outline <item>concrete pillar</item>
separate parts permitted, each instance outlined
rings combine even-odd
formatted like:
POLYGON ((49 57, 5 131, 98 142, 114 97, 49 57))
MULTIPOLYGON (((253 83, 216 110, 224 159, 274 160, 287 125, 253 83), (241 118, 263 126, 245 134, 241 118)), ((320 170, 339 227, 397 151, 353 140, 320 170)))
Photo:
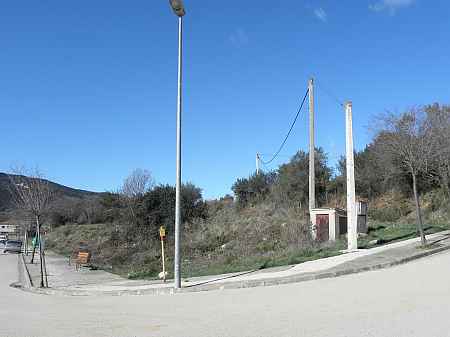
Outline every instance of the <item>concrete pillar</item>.
POLYGON ((337 237, 336 228, 336 221, 337 215, 336 210, 333 210, 329 212, 329 240, 331 241, 335 241, 337 237))
POLYGON ((256 156, 256 174, 259 175, 260 167, 259 168, 260 160, 259 153, 257 153, 256 156))
POLYGON ((357 222, 356 199, 355 187, 354 166, 354 153, 352 129, 352 102, 350 101, 345 104, 346 116, 346 165, 347 187, 347 208, 348 250, 352 251, 357 249, 357 222))
POLYGON ((315 199, 315 154, 314 119, 314 81, 311 77, 308 84, 309 92, 309 154, 309 210, 316 208, 315 199))

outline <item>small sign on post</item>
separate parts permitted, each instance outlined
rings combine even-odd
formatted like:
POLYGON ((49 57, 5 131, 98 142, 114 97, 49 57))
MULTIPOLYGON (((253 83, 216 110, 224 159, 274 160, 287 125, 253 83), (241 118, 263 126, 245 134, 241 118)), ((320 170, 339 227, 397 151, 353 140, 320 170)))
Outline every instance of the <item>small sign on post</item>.
POLYGON ((162 259, 162 271, 159 275, 159 276, 165 283, 166 279, 167 273, 165 269, 165 258, 164 243, 166 236, 166 231, 164 226, 161 226, 159 230, 160 239, 161 241, 162 259))
POLYGON ((159 230, 160 237, 162 241, 165 239, 166 235, 165 227, 163 226, 161 226, 159 230))

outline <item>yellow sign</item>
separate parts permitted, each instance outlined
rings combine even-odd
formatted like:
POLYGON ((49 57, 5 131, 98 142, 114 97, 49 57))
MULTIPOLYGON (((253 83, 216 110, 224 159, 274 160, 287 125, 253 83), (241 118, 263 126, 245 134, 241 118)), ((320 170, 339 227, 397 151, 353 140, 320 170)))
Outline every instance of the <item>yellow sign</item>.
POLYGON ((166 234, 165 227, 163 226, 161 226, 159 230, 159 233, 161 238, 165 238, 166 234))

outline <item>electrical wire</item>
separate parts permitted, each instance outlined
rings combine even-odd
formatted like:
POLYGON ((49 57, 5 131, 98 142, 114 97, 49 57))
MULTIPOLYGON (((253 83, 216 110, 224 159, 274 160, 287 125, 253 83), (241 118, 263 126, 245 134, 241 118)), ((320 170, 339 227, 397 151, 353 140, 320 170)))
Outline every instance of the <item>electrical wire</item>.
POLYGON ((308 95, 309 91, 309 89, 307 89, 304 97, 303 98, 302 102, 298 110, 294 120, 290 128, 281 145, 278 150, 272 157, 269 161, 263 161, 261 158, 261 161, 264 165, 269 164, 275 160, 280 153, 287 141, 294 127, 302 109, 308 95))
POLYGON ((339 106, 343 107, 344 105, 343 101, 341 100, 329 90, 324 87, 320 82, 316 82, 315 84, 317 88, 327 95, 327 96, 333 100, 338 103, 339 106))
POLYGON ((265 163, 261 161, 261 162, 268 173, 269 172, 273 170, 265 164, 263 164, 265 163))
MULTIPOLYGON (((278 157, 290 158, 293 156, 291 155, 286 154, 282 155, 278 155, 278 157)), ((266 153, 259 153, 260 156, 272 156, 272 154, 266 153)))

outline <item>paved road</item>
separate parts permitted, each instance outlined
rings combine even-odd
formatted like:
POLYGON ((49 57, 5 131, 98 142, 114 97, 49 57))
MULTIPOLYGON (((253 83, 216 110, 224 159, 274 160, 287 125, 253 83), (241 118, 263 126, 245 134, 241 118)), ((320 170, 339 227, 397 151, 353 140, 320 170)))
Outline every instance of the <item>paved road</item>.
POLYGON ((16 278, 17 256, 0 256, 0 337, 73 337, 83 336, 126 337, 157 336, 173 337, 222 336, 293 336, 314 337, 318 336, 349 337, 397 337, 410 336, 450 337, 450 253, 444 253, 394 268, 330 279, 280 286, 161 296, 91 297, 61 297, 32 294, 8 287, 16 278))

